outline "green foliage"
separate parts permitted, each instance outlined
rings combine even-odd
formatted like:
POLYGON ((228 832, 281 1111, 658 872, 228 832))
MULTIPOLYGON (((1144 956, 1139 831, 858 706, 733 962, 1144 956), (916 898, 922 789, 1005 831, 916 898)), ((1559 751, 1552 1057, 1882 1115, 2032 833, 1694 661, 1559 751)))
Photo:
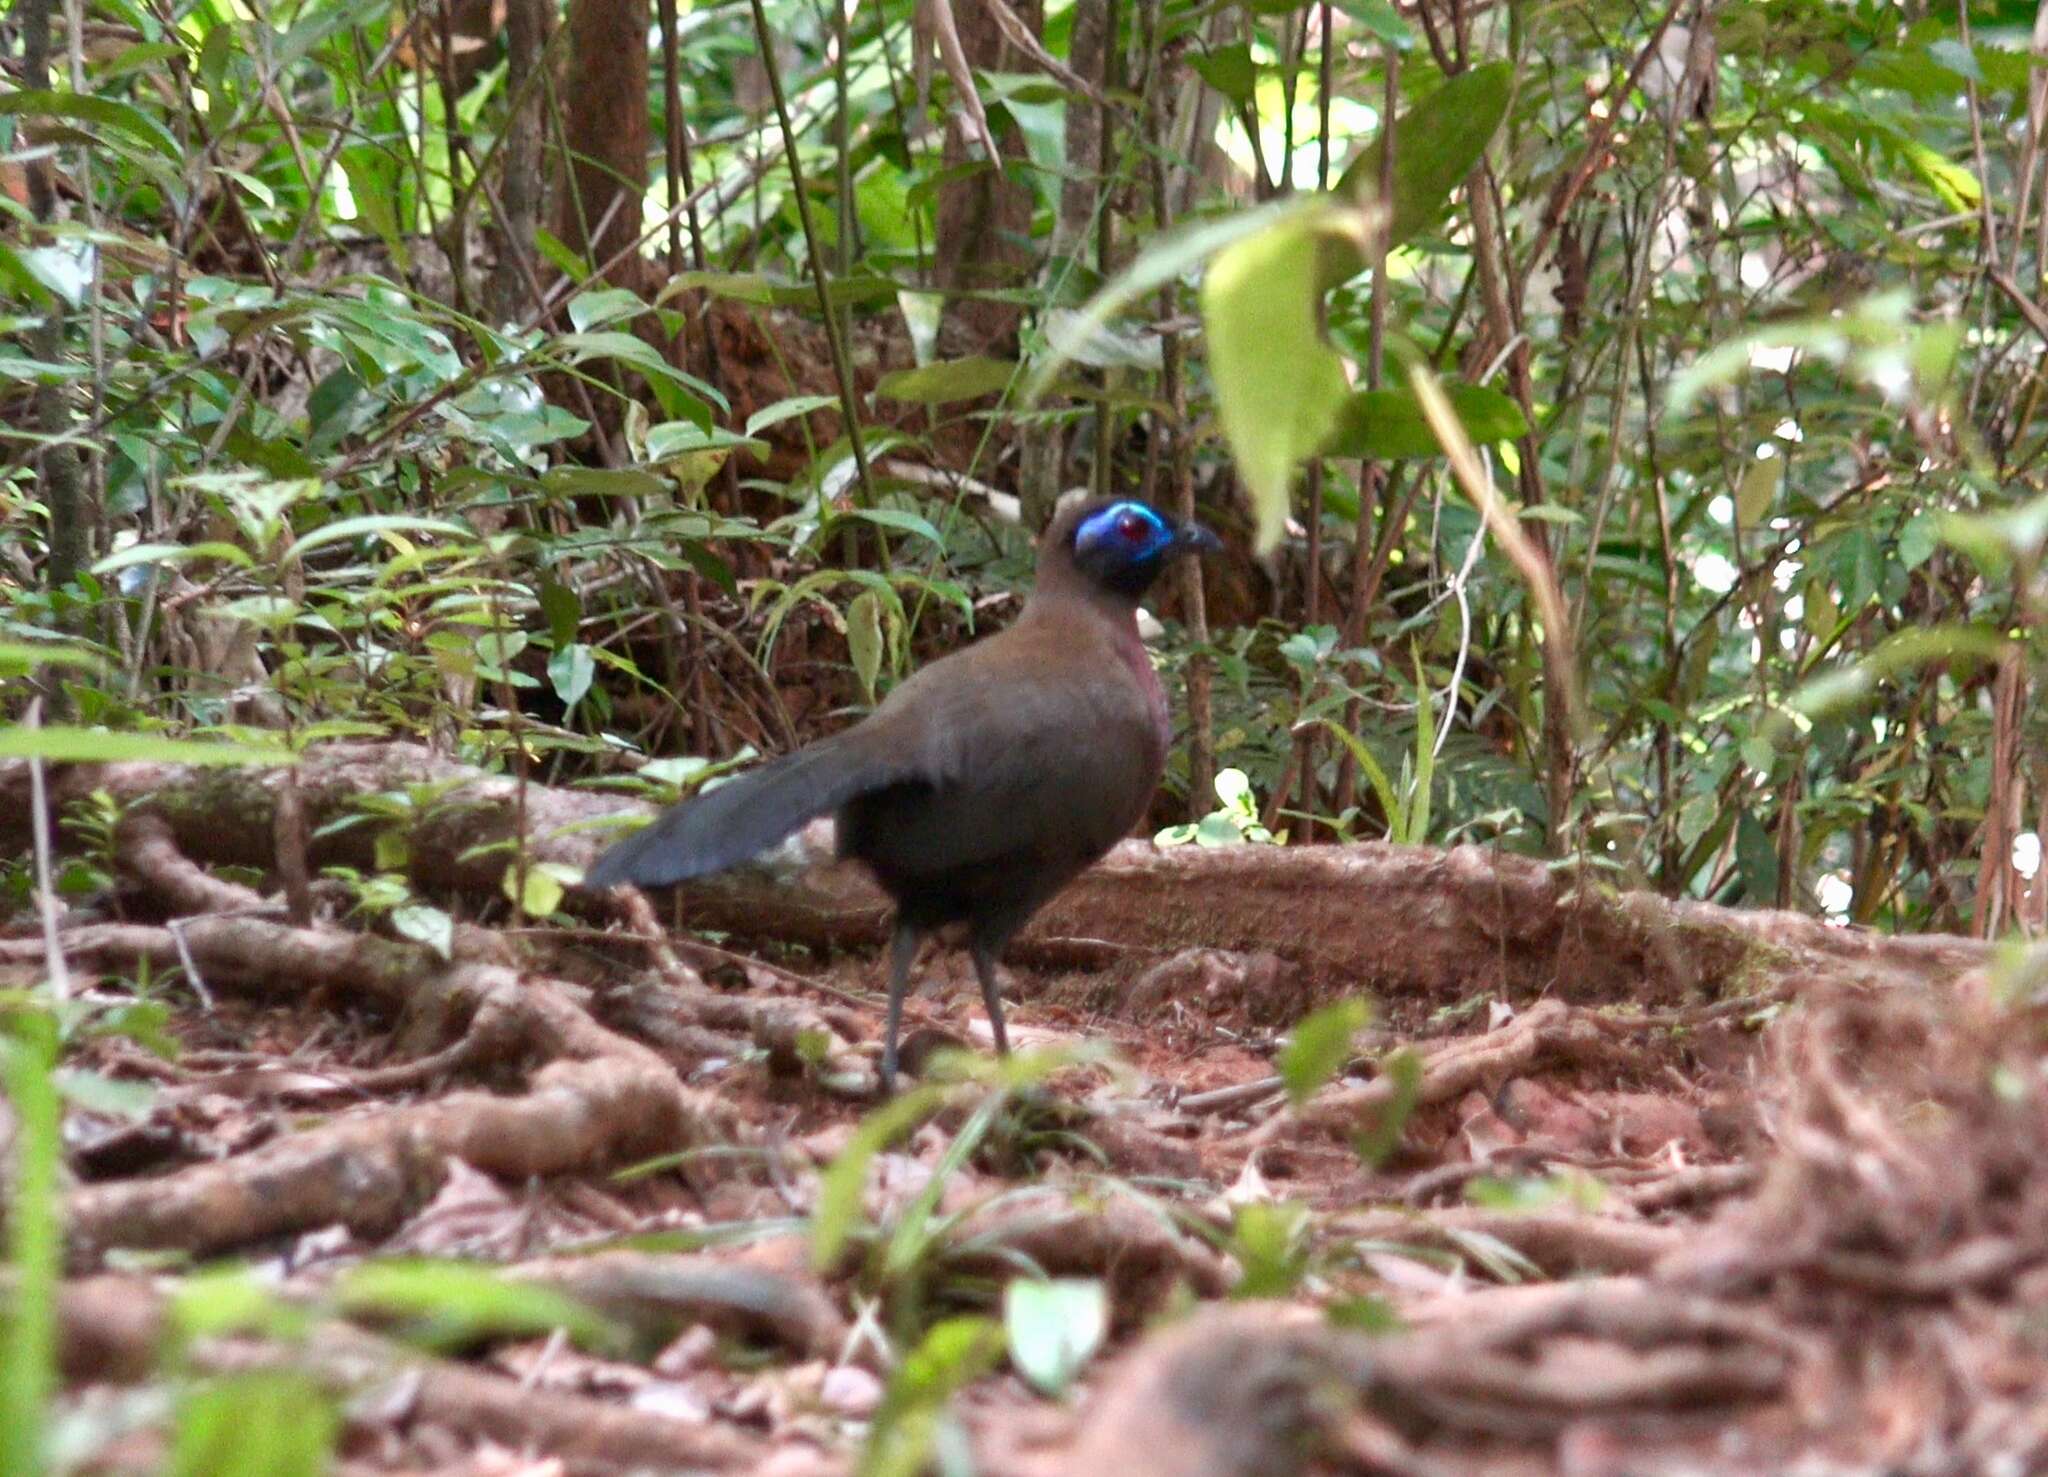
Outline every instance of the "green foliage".
POLYGON ((1262 552, 1277 544, 1286 515, 1293 473, 1301 460, 1322 448, 1336 425, 1347 389, 1341 361, 1323 340, 1318 317, 1318 263, 1326 239, 1340 239, 1346 226, 1357 229, 1347 214, 1313 202, 1224 249, 1207 268, 1202 287, 1203 319, 1219 417, 1257 514, 1257 546, 1262 552))
POLYGON ((953 1394, 994 1367, 1004 1348, 1003 1330, 995 1321, 982 1317, 958 1317, 935 1324, 907 1356, 891 1380, 856 1469, 861 1477, 916 1477, 935 1459, 942 1471, 957 1471, 966 1452, 965 1433, 945 1407, 953 1394))
POLYGON ((332 1402, 303 1374, 283 1370, 248 1372, 201 1383, 184 1392, 175 1413, 172 1451, 167 1471, 174 1477, 317 1477, 327 1472, 340 1421, 332 1402))
POLYGON ((56 1342, 58 1286, 62 1271, 60 1210, 61 1110, 55 1075, 58 1041, 57 1021, 34 1007, 13 1006, 0 1016, 0 1080, 14 1117, 6 1226, 9 1284, 0 1303, 0 1473, 7 1477, 37 1477, 44 1471, 51 1402, 57 1388, 56 1342))
POLYGON ((1237 844, 1265 844, 1284 839, 1284 832, 1277 838, 1262 822, 1249 777, 1240 768, 1225 768, 1215 775, 1214 789, 1219 806, 1199 821, 1164 828, 1154 836, 1155 845, 1172 846, 1193 843, 1207 846, 1237 844))
POLYGON ((1406 1048, 1390 1053, 1380 1064, 1380 1071, 1392 1086, 1392 1095, 1354 1139, 1354 1148, 1361 1160, 1370 1166, 1377 1166, 1397 1147, 1408 1120, 1419 1101, 1423 1070, 1420 1056, 1406 1048))
POLYGON ((583 1304, 547 1288, 519 1282, 490 1269, 452 1261, 371 1261, 351 1270, 337 1282, 333 1295, 337 1307, 348 1314, 393 1322, 399 1335, 431 1351, 460 1350, 490 1338, 538 1336, 560 1329, 587 1347, 616 1348, 620 1342, 615 1328, 583 1304))
POLYGON ((1312 1222, 1307 1206, 1292 1202, 1255 1202, 1237 1206, 1229 1245, 1243 1272, 1232 1293, 1239 1299, 1279 1298, 1291 1295, 1308 1272, 1312 1251, 1312 1222))
POLYGON ((1295 1025, 1276 1062, 1291 1103, 1298 1107, 1349 1063, 1355 1037, 1371 1023, 1372 1007, 1364 999, 1350 998, 1312 1012, 1295 1025))
POLYGON ((1006 1284, 1004 1292, 1004 1326, 1011 1361, 1032 1386, 1049 1395, 1061 1395, 1099 1347, 1108 1331, 1109 1305, 1106 1289, 1099 1280, 1041 1279, 1018 1277, 1006 1284))

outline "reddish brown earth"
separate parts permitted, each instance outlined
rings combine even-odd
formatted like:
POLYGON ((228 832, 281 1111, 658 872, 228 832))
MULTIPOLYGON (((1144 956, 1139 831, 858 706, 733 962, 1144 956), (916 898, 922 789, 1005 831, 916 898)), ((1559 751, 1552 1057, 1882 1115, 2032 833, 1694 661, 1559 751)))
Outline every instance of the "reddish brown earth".
MULTIPOLYGON (((725 935, 664 934, 646 904, 571 895, 550 924, 511 920, 493 884, 505 863, 463 859, 507 814, 502 788, 411 833, 413 888, 460 918, 450 960, 354 919, 319 881, 303 920, 262 891, 278 852, 277 777, 121 768, 57 775, 58 792, 144 797, 117 835, 118 888, 58 919, 75 997, 109 1011, 131 1002, 145 967, 175 1051, 109 1033, 80 1041, 68 1063, 151 1089, 139 1111, 68 1113, 66 1399, 87 1403, 153 1374, 174 1268, 234 1257, 315 1317, 304 1342, 215 1333, 190 1348, 197 1370, 296 1364, 347 1400, 342 1452, 349 1472, 854 1472, 895 1413, 880 1403, 915 1340, 947 1316, 1001 1313, 1006 1284, 1043 1273, 1105 1288, 1110 1333, 1065 1397, 1041 1396, 996 1352, 948 1403, 982 1473, 1007 1474, 2026 1472, 2048 1465, 2048 1364, 2038 1311, 2048 1290, 2048 1130, 2038 1006, 1968 943, 1835 937, 1800 919, 1575 894, 1511 859, 1394 850, 1179 858, 1132 847, 1077 887, 1017 952, 1012 1035, 1022 1049, 1098 1052, 984 1114, 989 1076, 947 1089, 870 1163, 852 1243, 820 1263, 808 1223, 872 1099, 879 1006, 858 885, 821 874, 679 902, 725 935), (621 1337, 587 1344, 537 1330, 412 1351, 402 1321, 333 1299, 366 1262, 395 1255, 468 1258, 595 1308, 621 1337), (1377 1006, 1348 1066, 1297 1106, 1271 1081, 1276 1051, 1303 1012, 1355 992, 1377 1006), (1360 922, 1355 889, 1398 901, 1360 922), (1511 895, 1510 927, 1474 904, 1511 895)), ((912 1053, 989 1039, 961 961, 934 954, 907 1023, 912 1053)), ((308 832, 419 756, 360 746, 311 761, 298 780, 308 832)), ((520 800, 537 860, 587 861, 593 835, 553 829, 619 803, 531 786, 520 800)), ((49 967, 35 917, 0 933, 0 988, 33 981, 49 967)), ((101 1470, 153 1470, 163 1437, 145 1429, 104 1454, 101 1470)), ((370 842, 363 828, 307 844, 310 876, 370 842)), ((0 766, 0 816, 22 776, 0 766)))

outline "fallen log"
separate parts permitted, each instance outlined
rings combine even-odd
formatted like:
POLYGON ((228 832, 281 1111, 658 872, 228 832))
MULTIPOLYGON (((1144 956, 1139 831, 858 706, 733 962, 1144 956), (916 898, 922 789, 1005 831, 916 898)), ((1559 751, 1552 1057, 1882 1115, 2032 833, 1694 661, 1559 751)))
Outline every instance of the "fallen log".
MULTIPOLYGON (((1446 850, 1378 844, 1292 848, 1248 846, 1162 848, 1128 840, 1068 888, 1013 944, 1013 957, 1070 963, 1077 956, 1150 962, 1160 954, 1199 947, 1276 954, 1301 972, 1307 999, 1352 992, 1433 1002, 1496 993, 1518 1000, 1551 994, 1575 1003, 1688 1001, 1824 983, 1935 984, 1984 965, 1986 944, 1954 936, 1897 937, 1783 911, 1737 909, 1619 889, 1586 871, 1469 844, 1446 850)), ((342 742, 315 747, 295 769, 312 864, 372 868, 381 820, 329 829, 362 809, 364 796, 410 789, 419 800, 405 826, 409 872, 420 889, 498 898, 518 815, 525 816, 529 859, 583 868, 618 831, 608 818, 653 813, 648 803, 495 776, 413 743, 342 742)), ((854 865, 800 865, 829 854, 829 822, 784 848, 772 864, 738 869, 675 889, 675 917, 686 926, 823 947, 872 946, 884 939, 886 900, 854 865)), ((57 768, 52 775, 53 805, 100 790, 162 817, 191 858, 277 870, 277 813, 284 772, 128 763, 57 768)), ((0 846, 28 847, 29 789, 24 761, 0 762, 0 846)), ((569 908, 601 916, 606 900, 572 887, 569 908)))

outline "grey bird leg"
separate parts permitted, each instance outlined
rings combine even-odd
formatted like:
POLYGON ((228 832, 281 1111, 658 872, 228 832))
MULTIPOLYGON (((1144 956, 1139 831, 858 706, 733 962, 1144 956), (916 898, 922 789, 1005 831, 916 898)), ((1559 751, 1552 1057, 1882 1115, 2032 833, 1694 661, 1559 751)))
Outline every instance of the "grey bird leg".
POLYGON ((884 1045, 880 1076, 882 1090, 885 1095, 894 1091, 898 1057, 898 1041, 902 1011, 910 971, 920 943, 919 930, 899 921, 892 936, 889 954, 889 977, 884 1045))
POLYGON ((1002 1006, 996 974, 996 950, 979 940, 970 944, 970 953, 979 982, 992 1033, 995 1049, 999 1056, 1007 1056, 1009 1051, 1002 1006))

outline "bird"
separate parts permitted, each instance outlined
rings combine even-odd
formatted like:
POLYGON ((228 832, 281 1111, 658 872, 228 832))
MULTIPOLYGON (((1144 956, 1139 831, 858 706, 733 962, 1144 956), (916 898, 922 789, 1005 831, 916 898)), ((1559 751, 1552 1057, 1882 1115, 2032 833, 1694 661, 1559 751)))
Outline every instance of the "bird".
POLYGON ((1061 502, 1037 543, 1035 587, 1011 626, 920 668, 856 724, 689 797, 603 853, 585 875, 590 887, 665 886, 725 870, 770 848, 817 816, 835 814, 838 855, 862 861, 894 905, 880 1083, 885 1094, 894 1090, 903 1001, 914 959, 927 936, 963 930, 999 1055, 1009 1052, 995 965, 1008 941, 1045 903, 1131 831, 1147 811, 1162 774, 1171 735, 1166 696, 1137 628, 1138 603, 1168 566, 1221 548, 1213 531, 1131 498, 1070 497, 1061 502))

